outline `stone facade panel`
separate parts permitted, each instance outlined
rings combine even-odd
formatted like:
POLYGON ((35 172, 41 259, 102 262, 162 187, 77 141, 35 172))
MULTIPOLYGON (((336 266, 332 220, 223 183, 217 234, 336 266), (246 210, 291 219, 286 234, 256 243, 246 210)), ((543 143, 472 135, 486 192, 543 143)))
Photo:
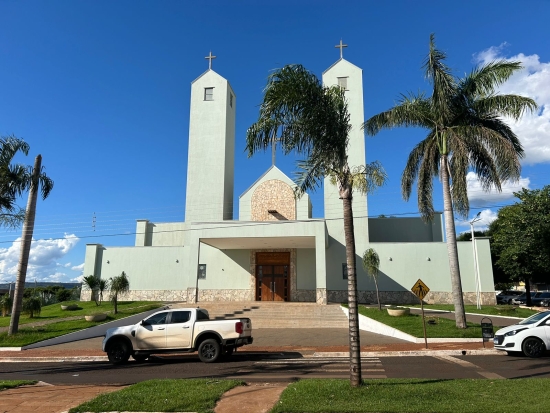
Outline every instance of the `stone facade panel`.
POLYGON ((270 180, 262 183, 256 188, 251 198, 251 221, 258 221, 296 220, 296 201, 292 187, 285 183, 279 180, 270 180))

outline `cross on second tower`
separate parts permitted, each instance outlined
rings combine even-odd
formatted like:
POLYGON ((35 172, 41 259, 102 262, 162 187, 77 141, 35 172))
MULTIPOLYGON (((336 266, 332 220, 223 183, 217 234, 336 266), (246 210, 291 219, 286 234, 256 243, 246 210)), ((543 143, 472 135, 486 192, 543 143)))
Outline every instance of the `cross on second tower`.
POLYGON ((209 60, 209 70, 211 70, 212 62, 212 60, 216 58, 216 56, 213 56, 211 52, 210 50, 209 54, 210 55, 204 58, 209 60))
POLYGON ((349 46, 345 44, 344 45, 341 38, 339 45, 336 45, 335 48, 339 48, 340 50, 340 57, 342 60, 343 56, 343 48, 345 48, 349 46))

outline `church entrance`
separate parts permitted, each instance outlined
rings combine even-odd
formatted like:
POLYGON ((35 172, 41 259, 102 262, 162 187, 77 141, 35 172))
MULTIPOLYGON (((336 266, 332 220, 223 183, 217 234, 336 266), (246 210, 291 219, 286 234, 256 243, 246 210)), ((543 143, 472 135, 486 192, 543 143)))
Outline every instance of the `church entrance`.
POLYGON ((288 301, 289 295, 289 282, 290 252, 258 252, 256 255, 256 301, 288 301))

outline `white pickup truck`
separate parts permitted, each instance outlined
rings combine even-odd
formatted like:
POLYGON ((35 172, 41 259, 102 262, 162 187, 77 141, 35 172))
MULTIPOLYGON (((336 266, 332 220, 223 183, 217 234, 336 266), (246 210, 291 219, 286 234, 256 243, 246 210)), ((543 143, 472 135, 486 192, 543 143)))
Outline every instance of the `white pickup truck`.
POLYGON ((247 318, 216 320, 210 320, 208 313, 205 309, 197 308, 179 308, 160 311, 155 313, 136 324, 114 328, 107 330, 103 343, 103 349, 107 354, 110 361, 115 364, 124 364, 131 356, 137 361, 145 361, 151 354, 181 352, 192 352, 197 351, 201 362, 214 362, 219 359, 221 355, 231 355, 236 348, 253 343, 251 319, 247 318))

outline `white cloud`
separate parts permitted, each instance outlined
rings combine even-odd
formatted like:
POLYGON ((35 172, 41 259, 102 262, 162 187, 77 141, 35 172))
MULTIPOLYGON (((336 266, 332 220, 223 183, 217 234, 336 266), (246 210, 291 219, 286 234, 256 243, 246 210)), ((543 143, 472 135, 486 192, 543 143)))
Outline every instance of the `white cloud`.
POLYGON ((75 278, 70 279, 69 282, 82 282, 84 276, 83 274, 75 278))
MULTIPOLYGON (((33 239, 29 256, 29 263, 26 280, 31 281, 63 281, 68 277, 66 273, 57 272, 59 267, 69 268, 71 264, 59 264, 57 261, 62 258, 75 247, 79 240, 74 234, 65 234, 64 238, 60 239, 45 239, 35 240, 33 239)), ((17 238, 9 248, 0 248, 0 281, 13 281, 16 277, 20 250, 21 238, 17 238)))
POLYGON ((506 201, 512 200, 514 197, 513 193, 519 191, 523 188, 529 189, 530 179, 521 177, 518 182, 512 183, 507 181, 502 184, 502 191, 500 192, 493 187, 490 192, 486 192, 483 190, 476 173, 472 172, 468 172, 466 179, 467 179, 467 184, 468 198, 470 202, 470 206, 477 206, 500 203, 506 201))
POLYGON ((72 270, 77 271, 83 271, 84 267, 84 263, 82 263, 82 264, 71 267, 72 270))
POLYGON ((538 55, 525 55, 521 53, 509 58, 504 58, 503 51, 507 45, 503 43, 498 47, 492 47, 474 56, 476 63, 483 64, 494 60, 503 59, 521 62, 524 68, 516 73, 505 83, 498 88, 499 92, 505 94, 515 94, 530 97, 536 101, 539 106, 538 113, 525 114, 518 122, 510 120, 509 124, 520 140, 525 150, 525 157, 521 163, 532 164, 550 162, 550 122, 550 62, 541 62, 538 55))
MULTIPOLYGON (((480 218, 474 224, 474 230, 481 231, 486 230, 490 223, 497 219, 497 213, 490 209, 486 209, 481 211, 478 218, 480 218)), ((475 218, 473 217, 469 219, 464 221, 459 221, 455 222, 455 226, 466 227, 470 227, 470 222, 475 218)))

